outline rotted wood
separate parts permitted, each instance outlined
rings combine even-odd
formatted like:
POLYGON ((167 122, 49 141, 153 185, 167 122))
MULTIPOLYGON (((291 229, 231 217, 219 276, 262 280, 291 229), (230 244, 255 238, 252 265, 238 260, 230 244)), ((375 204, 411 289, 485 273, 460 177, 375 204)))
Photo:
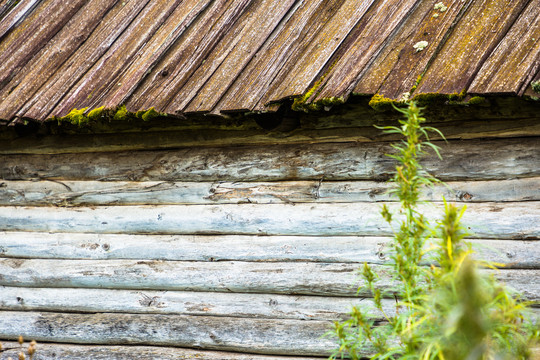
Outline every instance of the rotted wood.
MULTIPOLYGON (((59 179, 63 180, 138 181, 154 180, 169 181, 267 181, 292 180, 385 180, 394 172, 395 162, 384 154, 393 153, 389 143, 324 143, 309 145, 277 145, 265 147, 252 146, 220 148, 185 148, 176 150, 128 152, 44 155, 0 155, 0 178, 11 180, 59 179)), ((460 180, 484 180, 540 176, 540 149, 537 137, 525 138, 497 139, 480 141, 474 140, 434 142, 441 147, 442 161, 436 156, 431 154, 422 159, 426 169, 443 181, 460 180)))
MULTIPOLYGON (((359 275, 359 264, 351 263, 276 262, 269 263, 259 262, 191 262, 144 260, 82 260, 0 259, 0 285, 35 288, 49 287, 64 288, 94 288, 128 290, 183 291, 280 294, 286 295, 367 296, 371 295, 367 289, 362 288, 365 284, 359 275)), ((483 273, 492 274, 498 279, 522 294, 524 299, 534 301, 540 300, 540 270, 507 269, 503 270, 482 270, 483 273)), ((395 287, 390 266, 372 265, 373 270, 378 273, 380 279, 375 286, 389 294, 395 287)))
MULTIPOLYGON (((19 311, 42 311, 88 313, 104 312, 108 313, 163 314, 268 319, 287 319, 306 320, 306 323, 313 320, 335 320, 348 318, 352 306, 362 306, 374 319, 383 320, 384 316, 376 310, 367 298, 353 297, 310 296, 290 295, 206 292, 158 291, 138 291, 107 289, 2 287, 0 294, 0 310, 19 311)), ((384 304, 385 314, 395 314, 395 299, 385 299, 384 304)))
POLYGON ((499 94, 522 95, 531 81, 534 75, 540 68, 540 22, 540 0, 530 1, 508 32, 483 65, 470 87, 468 92, 479 94, 499 94))
POLYGON ((12 119, 20 108, 49 80, 67 59, 71 57, 90 35, 102 20, 105 15, 117 1, 111 0, 88 1, 47 44, 40 53, 30 60, 25 69, 17 74, 13 78, 0 92, 1 101, 0 106, 0 119, 12 119))
POLYGON ((195 316, 140 314, 85 314, 38 312, 6 312, 0 312, 0 338, 16 340, 20 334, 25 338, 31 338, 39 341, 50 341, 81 344, 106 345, 118 345, 123 344, 173 346, 190 348, 270 354, 321 356, 327 356, 336 348, 336 341, 323 336, 333 325, 328 321, 318 321, 282 320, 195 316))
POLYGON ((164 112, 170 101, 187 82, 194 73, 210 55, 218 44, 251 5, 254 0, 245 0, 225 1, 221 0, 212 2, 206 10, 179 40, 171 47, 169 52, 164 56, 152 71, 136 89, 126 103, 126 107, 131 111, 136 111, 153 107, 158 111, 164 112))
POLYGON ((97 63, 144 8, 149 1, 145 0, 137 1, 131 0, 117 3, 105 16, 90 36, 77 50, 48 80, 26 103, 17 113, 18 117, 44 120, 49 117, 52 110, 62 99, 69 90, 97 63))
POLYGON ((447 40, 423 76, 421 81, 414 94, 432 93, 451 94, 458 94, 467 89, 489 55, 502 39, 523 9, 529 0, 479 0, 472 3, 458 23, 453 29, 447 40))
POLYGON ((26 64, 35 54, 39 52, 42 48, 74 15, 84 4, 87 0, 74 0, 67 3, 61 0, 46 0, 40 4, 39 11, 33 11, 18 25, 17 31, 9 32, 0 44, 0 88, 3 88, 26 64), (47 21, 52 18, 54 22, 47 21))
POLYGON ((335 65, 322 82, 320 91, 317 96, 312 97, 311 101, 340 96, 347 98, 356 86, 359 77, 370 67, 371 63, 384 48, 398 30, 420 2, 415 0, 402 1, 384 0, 378 2, 376 6, 371 7, 359 22, 344 44, 344 48, 336 59, 335 65))
MULTIPOLYGON (((58 360, 130 360, 134 358, 149 359, 174 360, 200 359, 213 360, 315 360, 320 358, 310 357, 257 355, 251 354, 215 351, 209 351, 175 347, 155 346, 116 345, 81 345, 50 343, 40 343, 35 347, 38 349, 34 356, 35 360, 53 359, 58 360)), ((2 341, 4 351, 0 353, 0 360, 17 359, 21 350, 20 345, 14 341, 2 341)), ((27 345, 23 345, 23 351, 26 355, 27 345)))
MULTIPOLYGON (((340 203, 398 201, 389 191, 396 187, 391 183, 368 181, 296 181, 274 182, 141 182, 71 181, 6 181, 0 182, 0 205, 31 206, 132 205, 224 204, 235 204, 254 203, 261 204, 284 203, 340 203)), ((425 189, 420 195, 420 200, 425 201, 440 202, 444 199, 457 202, 501 202, 540 201, 540 177, 518 179, 460 182, 451 182, 425 189)))
MULTIPOLYGON (((392 239, 388 237, 332 236, 323 237, 313 236, 268 236, 202 235, 134 235, 112 234, 48 233, 16 232, 1 232, 0 256, 10 258, 75 259, 118 259, 190 261, 243 261, 262 262, 303 261, 333 263, 359 263, 386 264, 390 262, 393 251, 391 247, 392 239)), ((540 269, 540 250, 536 241, 470 239, 475 258, 492 262, 505 268, 522 269, 540 269)))
MULTIPOLYGON (((0 207, 0 229, 10 231, 63 232, 137 234, 167 234, 282 235, 345 236, 349 235, 372 236, 385 236, 392 235, 392 229, 380 217, 381 205, 376 203, 307 204, 256 204, 188 205, 144 206, 109 206, 86 208, 50 208, 45 211, 39 207, 0 207)), ((532 240, 540 238, 540 202, 529 201, 517 203, 470 203, 461 222, 476 238, 532 240)), ((443 205, 427 204, 418 209, 425 214, 429 214, 428 218, 433 221, 442 218, 443 205)), ((397 214, 398 204, 388 202, 388 208, 397 214)), ((398 226, 399 215, 394 215, 394 226, 398 226)))

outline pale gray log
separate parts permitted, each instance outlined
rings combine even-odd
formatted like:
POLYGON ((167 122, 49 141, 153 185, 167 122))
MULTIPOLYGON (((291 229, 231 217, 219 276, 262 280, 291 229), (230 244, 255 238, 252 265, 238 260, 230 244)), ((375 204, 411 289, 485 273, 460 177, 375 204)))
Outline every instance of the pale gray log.
MULTIPOLYGON (((8 232, 0 232, 0 253, 1 257, 57 259, 139 259, 190 261, 295 261, 361 263, 365 262, 382 264, 390 262, 392 237, 335 236, 331 237, 297 236, 195 235, 139 235, 60 233, 8 232)), ((536 241, 474 239, 469 241, 476 253, 475 258, 502 264, 508 268, 540 268, 540 247, 536 241)))
MULTIPOLYGON (((297 180, 376 180, 389 178, 395 168, 395 161, 384 155, 393 151, 388 143, 325 143, 321 144, 230 147, 222 148, 187 148, 175 150, 45 155, 0 155, 0 178, 12 180, 58 179, 67 180, 105 180, 124 181, 128 180, 197 181, 262 181, 297 180)), ((422 161, 426 169, 443 180, 477 180, 500 179, 540 176, 540 150, 537 137, 525 138, 489 140, 472 140, 437 142, 444 157, 442 161, 436 155, 429 155, 422 161)))
MULTIPOLYGON (((21 207, 0 207, 0 229, 12 231, 66 232, 101 233, 193 234, 230 234, 343 236, 347 235, 386 236, 392 234, 390 227, 382 220, 380 215, 381 205, 374 203, 324 204, 255 204, 132 206, 77 208, 48 208, 45 212, 43 208, 21 207)), ((540 203, 532 201, 516 203, 470 203, 461 223, 474 233, 474 238, 517 239, 540 239, 540 203)), ((434 219, 441 218, 441 206, 426 204, 419 210, 434 219)), ((397 211, 397 204, 389 202, 389 209, 397 211)))
MULTIPOLYGON (((244 292, 255 293, 348 296, 356 295, 358 287, 363 285, 363 280, 359 277, 358 264, 297 262, 279 263, 223 262, 198 262, 115 260, 73 260, 1 259, 0 264, 0 285, 27 287, 70 287, 145 290, 244 292)), ((487 273, 492 273, 531 300, 540 300, 540 270, 483 270, 487 273)), ((381 265, 372 265, 381 277, 376 286, 388 292, 393 286, 390 267, 381 265)), ((359 293, 362 297, 370 294, 364 288, 359 293)))
MULTIPOLYGON (((0 292, 0 310, 27 311, 87 312, 169 314, 203 316, 236 317, 309 320, 334 320, 347 318, 352 305, 371 310, 370 314, 381 321, 384 317, 373 309, 371 301, 361 297, 341 297, 289 295, 205 292, 153 291, 141 291, 106 289, 64 288, 39 288, 7 287, 3 286, 0 292)), ((395 313, 395 300, 386 298, 384 302, 385 313, 390 314, 395 313)))
MULTIPOLYGON (((343 203, 373 201, 394 201, 398 199, 387 192, 395 186, 389 183, 366 181, 342 181, 338 182, 316 181, 296 181, 253 183, 245 182, 236 183, 226 182, 111 182, 87 181, 3 181, 0 193, 0 205, 54 205, 63 206, 86 205, 157 205, 180 204, 271 203, 326 202, 343 203)), ((421 196, 421 200, 442 201, 443 196, 448 201, 480 202, 493 201, 540 201, 540 177, 519 179, 483 181, 454 182, 425 189, 421 196)))
POLYGON ((39 312, 6 312, 0 312, 0 339, 16 340, 19 335, 39 341, 51 341, 81 344, 110 345, 130 344, 172 346, 266 354, 301 355, 327 355, 336 348, 336 341, 321 337, 333 326, 331 321, 318 321, 255 319, 220 317, 147 314, 86 314, 39 312))
MULTIPOLYGON (((258 355, 228 352, 198 350, 176 347, 150 346, 108 345, 81 345, 50 343, 40 343, 36 345, 37 351, 32 360, 122 360, 145 359, 176 360, 198 359, 209 360, 315 360, 321 358, 309 357, 258 355)), ((6 360, 10 357, 17 360, 21 348, 17 342, 2 342, 4 351, 0 353, 0 360, 6 360)), ((26 353, 28 345, 28 341, 23 347, 23 351, 26 353)))

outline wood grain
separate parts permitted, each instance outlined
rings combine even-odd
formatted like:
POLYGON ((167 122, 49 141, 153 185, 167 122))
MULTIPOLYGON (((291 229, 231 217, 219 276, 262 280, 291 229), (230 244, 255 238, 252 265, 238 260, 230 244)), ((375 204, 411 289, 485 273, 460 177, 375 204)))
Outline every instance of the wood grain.
MULTIPOLYGON (((122 181, 227 181, 330 180, 387 180, 395 168, 395 162, 384 154, 393 152, 388 143, 326 143, 309 145, 278 145, 263 147, 251 146, 219 148, 185 148, 176 150, 102 153, 43 155, 0 155, 0 178, 8 180, 34 180, 38 179, 122 181)), ((453 141, 433 142, 441 147, 442 161, 434 155, 429 155, 422 160, 426 169, 443 181, 504 179, 540 176, 540 149, 537 137, 527 138, 453 141)))
MULTIPOLYGON (((0 285, 33 288, 37 287, 78 288, 95 288, 127 290, 183 291, 279 294, 288 295, 361 296, 370 296, 370 292, 363 288, 364 282, 359 276, 358 264, 344 263, 283 262, 276 263, 230 262, 191 262, 144 260, 86 260, 0 259, 0 285)), ((508 269, 506 270, 482 270, 487 274, 496 274, 497 278, 522 294, 525 300, 540 301, 540 270, 508 269)), ((395 285, 392 279, 391 268, 383 265, 371 265, 381 278, 375 285, 389 295, 395 285)))
MULTIPOLYGON (((33 206, 130 205, 224 204, 234 204, 255 203, 260 204, 283 203, 340 203, 398 201, 389 191, 396 187, 390 183, 370 181, 296 181, 274 182, 131 182, 117 181, 113 182, 101 181, 9 181, 1 181, 0 205, 33 206)), ((540 177, 505 180, 451 182, 422 190, 420 200, 425 201, 440 202, 444 199, 457 202, 501 202, 540 201, 540 177)))
MULTIPOLYGON (((51 233, 15 232, 0 232, 0 256, 10 258, 73 259, 119 259, 191 261, 245 261, 262 262, 303 261, 333 263, 366 263, 383 264, 391 262, 392 249, 390 237, 330 236, 281 236, 189 235, 138 235, 106 234, 51 233)), ((469 239, 477 259, 490 261, 514 269, 540 269, 540 252, 537 241, 469 239)))
MULTIPOLYGON (((38 207, 0 207, 0 228, 9 231, 61 232, 155 234, 172 234, 285 235, 342 236, 353 235, 376 236, 387 236, 392 234, 390 227, 380 217, 381 205, 372 203, 318 204, 305 204, 268 204, 178 205, 156 206, 109 206, 86 208, 50 208, 45 211, 38 207)), ((510 239, 540 239, 540 203, 531 201, 519 203, 470 203, 463 218, 463 225, 473 233, 475 238, 510 239)), ((418 209, 434 221, 442 216, 442 205, 428 204, 418 209)), ((394 203, 388 203, 390 211, 396 212, 398 206, 394 203)), ((400 218, 395 214, 395 223, 400 218)))
POLYGON ((0 312, 0 338, 15 340, 20 335, 40 341, 53 341, 79 344, 116 345, 126 344, 171 346, 270 354, 327 356, 336 346, 334 340, 322 337, 332 326, 330 321, 310 321, 308 327, 305 321, 293 320, 250 319, 240 318, 172 315, 129 314, 75 314, 40 312, 6 312, 0 312))

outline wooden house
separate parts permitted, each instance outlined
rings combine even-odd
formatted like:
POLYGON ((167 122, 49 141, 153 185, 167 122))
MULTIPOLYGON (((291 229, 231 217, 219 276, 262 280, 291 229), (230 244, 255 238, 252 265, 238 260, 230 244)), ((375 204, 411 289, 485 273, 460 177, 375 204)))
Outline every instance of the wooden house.
POLYGON ((427 169, 449 185, 425 192, 426 210, 435 220, 443 197, 469 206, 464 219, 480 256, 507 265, 495 275, 535 302, 540 296, 540 0, 129 0, 1 0, 0 5, 0 303, 0 360, 18 356, 17 336, 39 341, 36 359, 301 359, 327 357, 336 347, 336 341, 323 337, 335 320, 345 318, 350 307, 370 295, 356 290, 361 284, 356 272, 360 263, 387 264, 391 231, 379 216, 380 203, 395 204, 385 191, 394 163, 386 156, 395 137, 383 134, 372 125, 394 124, 398 116, 390 104, 414 98, 425 106, 427 120, 445 134, 449 142, 435 140, 442 148, 443 162, 431 155, 423 160, 427 169))

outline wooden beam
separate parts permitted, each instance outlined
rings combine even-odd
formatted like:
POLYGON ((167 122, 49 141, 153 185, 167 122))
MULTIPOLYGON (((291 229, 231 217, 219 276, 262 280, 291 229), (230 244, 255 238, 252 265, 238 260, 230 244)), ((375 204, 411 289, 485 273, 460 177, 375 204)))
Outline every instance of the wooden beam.
MULTIPOLYGON (((216 148, 186 148, 177 150, 101 153, 43 155, 0 155, 0 178, 8 180, 35 180, 39 179, 121 181, 267 181, 290 180, 387 180, 394 171, 395 161, 384 155, 393 151, 388 143, 325 143, 309 145, 278 145, 265 147, 255 146, 216 148)), ((434 142, 441 146, 442 162, 435 154, 424 157, 423 162, 426 169, 444 181, 459 180, 484 180, 518 178, 540 176, 540 149, 537 137, 508 139, 434 142)))
MULTIPOLYGON (((196 234, 213 235, 217 234, 236 235, 280 235, 321 236, 392 236, 392 229, 380 218, 381 204, 376 203, 314 204, 253 204, 134 206, 110 206, 83 208, 49 208, 45 211, 39 207, 0 207, 0 229, 7 231, 64 232, 138 234, 196 234)), ((463 224, 472 234, 474 238, 509 239, 540 239, 540 206, 537 201, 514 203, 469 203, 463 219, 463 224)), ((418 209, 434 221, 442 216, 442 205, 426 204, 418 209)), ((391 212, 398 212, 398 203, 387 203, 391 212)), ((399 216, 395 215, 395 221, 399 221, 399 216)))
MULTIPOLYGON (((275 182, 163 182, 149 181, 145 182, 67 181, 7 181, 1 181, 0 205, 34 206, 39 205, 73 206, 88 205, 162 205, 185 204, 298 203, 341 203, 364 202, 394 201, 398 199, 389 194, 388 190, 396 186, 389 183, 370 181, 297 181, 275 182)), ((425 189, 421 195, 422 201, 442 201, 443 197, 448 201, 469 202, 495 202, 540 201, 540 177, 506 180, 450 182, 425 189)))
MULTIPOLYGON (((282 262, 267 263, 263 262, 190 262, 147 260, 84 260, 0 259, 0 285, 24 287, 95 288, 134 290, 206 291, 252 293, 317 295, 340 296, 355 296, 359 287, 363 285, 363 280, 359 278, 358 264, 344 263, 282 262)), ((484 270, 484 272, 495 274, 499 279, 523 294, 525 299, 536 301, 540 300, 540 270, 519 270, 509 269, 507 270, 484 270)), ((385 291, 391 291, 393 284, 390 266, 372 265, 382 279, 376 285, 385 291)), ((368 292, 364 289, 359 291, 359 296, 369 296, 368 292)))
POLYGON ((330 321, 317 321, 254 319, 222 317, 142 314, 86 314, 39 312, 18 312, 2 311, 0 315, 0 339, 16 340, 20 334, 27 339, 32 338, 39 342, 50 341, 80 344, 109 345, 118 345, 123 344, 172 346, 229 351, 290 355, 327 356, 336 346, 336 341, 322 336, 333 326, 330 321))
MULTIPOLYGON (((387 237, 338 236, 328 237, 306 236, 248 236, 226 235, 146 235, 12 232, 0 232, 1 243, 0 252, 1 257, 18 258, 64 259, 91 259, 100 260, 113 259, 138 260, 145 259, 179 261, 247 261, 262 262, 303 261, 333 263, 358 263, 385 264, 391 261, 392 250, 390 246, 392 239, 387 237)), ((480 240, 468 240, 472 245, 476 258, 504 265, 505 268, 522 269, 540 269, 540 248, 537 241, 501 240, 478 239, 480 240)))

